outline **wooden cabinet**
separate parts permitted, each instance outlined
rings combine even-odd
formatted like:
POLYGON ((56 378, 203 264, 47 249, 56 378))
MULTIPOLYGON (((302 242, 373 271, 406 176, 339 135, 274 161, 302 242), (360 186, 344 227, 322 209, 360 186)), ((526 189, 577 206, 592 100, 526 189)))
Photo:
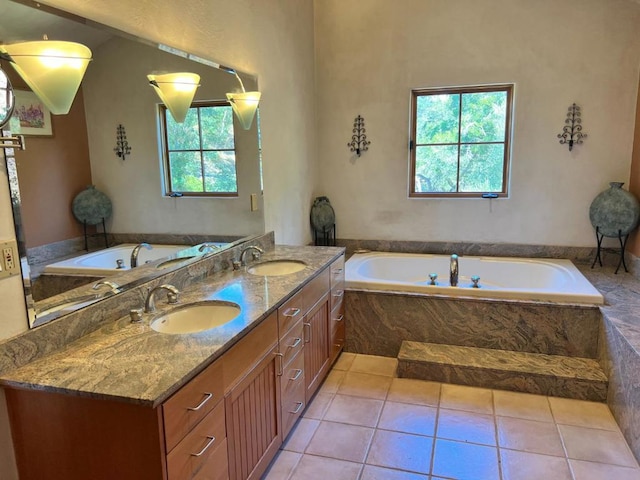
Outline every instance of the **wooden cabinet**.
POLYGON ((325 293, 315 304, 308 313, 304 321, 305 333, 305 346, 304 350, 305 362, 305 381, 306 391, 305 395, 307 404, 308 403, 328 372, 329 368, 329 333, 328 326, 329 304, 329 293, 325 291, 325 293))

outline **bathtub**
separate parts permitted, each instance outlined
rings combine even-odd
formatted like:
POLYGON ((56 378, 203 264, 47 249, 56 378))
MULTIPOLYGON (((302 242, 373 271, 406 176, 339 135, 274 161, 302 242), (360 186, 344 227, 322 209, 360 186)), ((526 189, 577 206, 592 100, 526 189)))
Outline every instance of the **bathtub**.
POLYGON ((457 288, 450 286, 449 279, 450 257, 445 255, 369 252, 371 253, 355 254, 346 262, 345 271, 346 288, 355 289, 412 292, 443 295, 556 302, 580 303, 601 305, 605 303, 603 297, 569 260, 459 256, 459 279, 457 288), (472 288, 471 276, 480 276, 479 288, 472 288), (436 285, 431 285, 430 273, 437 273, 436 285))
MULTIPOLYGON (((130 270, 130 260, 131 254, 136 244, 122 244, 50 264, 44 268, 43 273, 74 275, 106 276, 130 270), (117 268, 117 260, 123 260, 123 268, 117 268)), ((152 249, 140 248, 138 258, 138 266, 150 262, 171 256, 190 247, 189 245, 172 245, 152 244, 152 249)))

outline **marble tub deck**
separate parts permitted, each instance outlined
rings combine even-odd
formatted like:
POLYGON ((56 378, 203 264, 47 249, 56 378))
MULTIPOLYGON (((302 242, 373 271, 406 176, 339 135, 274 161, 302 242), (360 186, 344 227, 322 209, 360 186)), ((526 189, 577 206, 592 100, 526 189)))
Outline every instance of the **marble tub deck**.
MULTIPOLYGON (((606 304, 595 309, 575 306, 578 319, 582 318, 587 321, 586 331, 575 325, 570 329, 582 346, 572 354, 581 357, 596 358, 609 379, 607 402, 636 458, 640 458, 640 280, 630 273, 621 272, 614 274, 615 266, 607 266, 590 269, 590 263, 573 262, 587 278, 604 296, 606 304), (581 341, 587 337, 591 339, 587 345, 581 341), (597 327, 593 328, 595 318, 597 327)), ((374 352, 360 352, 348 332, 347 337, 347 351, 372 354, 374 352)), ((391 352, 391 347, 388 353, 379 352, 376 354, 396 357, 398 350, 391 352)), ((575 348, 576 343, 570 342, 565 347, 575 348)), ((501 346, 482 345, 491 348, 505 348, 501 346)), ((564 318, 560 318, 558 323, 565 323, 564 318)), ((502 319, 510 315, 500 315, 502 319)), ((544 340, 543 344, 550 345, 544 340)))

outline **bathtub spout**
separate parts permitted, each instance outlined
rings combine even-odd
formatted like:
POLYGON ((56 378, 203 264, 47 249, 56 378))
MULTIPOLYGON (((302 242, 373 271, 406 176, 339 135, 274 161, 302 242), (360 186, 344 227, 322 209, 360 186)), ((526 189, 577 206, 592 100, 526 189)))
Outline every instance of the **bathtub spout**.
POLYGON ((147 243, 143 242, 135 246, 131 254, 130 263, 131 268, 134 268, 138 266, 138 258, 139 252, 142 247, 146 248, 147 250, 151 250, 152 246, 147 243))
POLYGON ((456 254, 452 254, 450 260, 450 285, 455 288, 458 284, 458 255, 456 254))

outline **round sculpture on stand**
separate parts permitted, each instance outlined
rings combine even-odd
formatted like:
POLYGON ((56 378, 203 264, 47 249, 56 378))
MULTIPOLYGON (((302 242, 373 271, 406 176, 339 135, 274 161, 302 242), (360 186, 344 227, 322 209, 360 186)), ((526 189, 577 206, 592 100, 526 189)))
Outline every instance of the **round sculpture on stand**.
POLYGON ((595 266, 597 260, 602 267, 601 252, 601 245, 604 237, 618 238, 620 243, 620 260, 615 272, 617 274, 620 264, 624 265, 625 271, 628 271, 624 257, 624 251, 629 234, 636 228, 640 219, 640 204, 633 194, 621 188, 625 184, 621 182, 610 182, 610 188, 597 195, 591 204, 589 211, 589 215, 592 226, 596 229, 597 253, 591 268, 595 266))
POLYGON ((310 219, 315 235, 315 245, 335 245, 335 213, 333 208, 330 203, 329 199, 325 196, 315 198, 310 214, 310 219), (332 234, 333 236, 333 241, 329 241, 332 234), (320 239, 318 234, 323 235, 320 239), (319 240, 323 240, 320 244, 319 240))
POLYGON ((105 220, 111 216, 112 212, 112 203, 108 196, 102 192, 96 189, 94 185, 89 185, 86 189, 79 193, 74 199, 72 203, 72 210, 75 217, 79 222, 83 224, 85 240, 85 250, 88 250, 88 239, 87 226, 102 224, 105 245, 108 249, 108 240, 106 230, 105 220))

